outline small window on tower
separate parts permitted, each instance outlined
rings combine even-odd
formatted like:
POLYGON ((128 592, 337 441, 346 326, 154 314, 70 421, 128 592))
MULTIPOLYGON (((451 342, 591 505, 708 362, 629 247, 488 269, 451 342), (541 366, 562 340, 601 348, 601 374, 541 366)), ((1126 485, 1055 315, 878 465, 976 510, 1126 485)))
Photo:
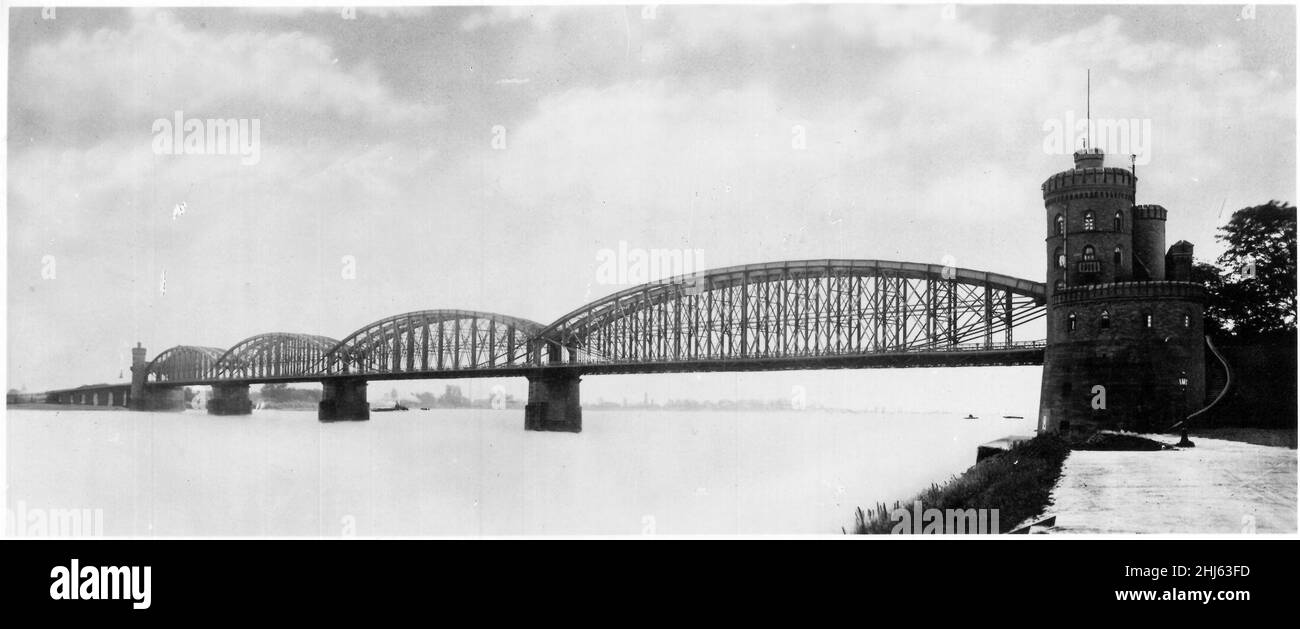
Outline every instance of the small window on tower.
POLYGON ((1054 284, 1054 289, 1058 291, 1064 289, 1065 285, 1063 280, 1057 279, 1054 284))
POLYGON ((1183 328, 1190 328, 1191 318, 1189 314, 1183 314, 1183 328))
POLYGON ((1055 263, 1057 267, 1062 269, 1066 267, 1066 258, 1062 249, 1059 247, 1055 249, 1054 255, 1055 263))
POLYGON ((1065 224, 1064 219, 1062 215, 1058 214, 1055 219, 1055 231, 1056 235, 1063 235, 1065 230, 1065 224))
POLYGON ((1114 266, 1119 267, 1122 265, 1122 251, 1120 247, 1116 246, 1113 252, 1113 262, 1114 266))
POLYGON ((1095 251, 1094 247, 1090 245, 1086 245, 1083 249, 1083 259, 1087 261, 1091 261, 1095 259, 1095 251))
POLYGON ((1151 312, 1144 312, 1142 316, 1143 318, 1143 323, 1144 327, 1148 329, 1152 328, 1153 324, 1153 318, 1151 312))
POLYGON ((1122 232, 1123 223, 1123 219, 1122 212, 1117 211, 1114 217, 1114 231, 1118 232, 1122 232))
POLYGON ((1105 329, 1110 327, 1110 316, 1108 310, 1103 310, 1101 314, 1100 321, 1100 327, 1105 329))
POLYGON ((1092 210, 1084 213, 1083 220, 1083 229, 1086 231, 1093 231, 1095 228, 1095 216, 1092 210))
POLYGON ((1076 329, 1077 325, 1077 316, 1073 313, 1069 313, 1067 321, 1067 330, 1072 332, 1076 329))

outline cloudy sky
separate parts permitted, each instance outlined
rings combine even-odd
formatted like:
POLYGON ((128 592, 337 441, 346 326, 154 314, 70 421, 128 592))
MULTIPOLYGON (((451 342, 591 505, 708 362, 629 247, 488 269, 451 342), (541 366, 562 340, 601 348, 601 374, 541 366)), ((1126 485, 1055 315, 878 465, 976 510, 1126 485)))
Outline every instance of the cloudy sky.
MULTIPOLYGON (((700 250, 706 267, 786 259, 873 258, 942 263, 1042 280, 1045 222, 1038 184, 1071 161, 1047 148, 1050 123, 1083 116, 1085 71, 1091 67, 1094 116, 1149 124, 1149 162, 1139 166, 1138 201, 1169 207, 1168 240, 1193 240, 1199 257, 1215 257, 1214 229, 1235 209, 1276 199, 1295 202, 1295 14, 1290 7, 1261 6, 1245 17, 1239 7, 992 7, 886 6, 666 7, 475 8, 318 10, 191 9, 161 10, 13 9, 9 20, 8 179, 8 384, 35 389, 117 380, 137 340, 155 353, 175 344, 227 346, 262 331, 302 331, 340 338, 371 321, 412 309, 455 308, 495 311, 548 322, 578 305, 617 290, 598 273, 603 250, 700 250), (179 112, 187 119, 242 119, 258 123, 258 156, 157 154, 154 124, 179 112)), ((584 389, 584 399, 661 387, 651 395, 704 394, 740 381, 728 375, 639 379, 627 388, 584 389)))

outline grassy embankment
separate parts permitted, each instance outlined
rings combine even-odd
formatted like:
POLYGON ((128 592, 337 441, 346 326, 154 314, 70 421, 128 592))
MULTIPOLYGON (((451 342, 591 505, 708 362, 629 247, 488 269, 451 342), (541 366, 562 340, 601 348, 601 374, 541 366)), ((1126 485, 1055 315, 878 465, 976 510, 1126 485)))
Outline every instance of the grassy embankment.
POLYGON ((1029 519, 1042 514, 1048 505, 1051 492, 1060 476, 1062 465, 1071 450, 1161 450, 1170 447, 1158 442, 1134 435, 1099 432, 1085 434, 1075 433, 1067 435, 1045 434, 1017 444, 1007 451, 987 458, 977 463, 960 476, 956 476, 945 483, 932 485, 911 500, 895 502, 892 508, 880 502, 871 511, 857 510, 853 532, 859 534, 889 534, 899 521, 890 517, 891 510, 911 509, 918 500, 925 509, 956 510, 979 509, 997 510, 1001 532, 1007 532, 1029 519))
POLYGON ((880 502, 869 513, 860 508, 856 511, 856 522, 852 532, 860 534, 889 534, 898 522, 889 516, 893 509, 910 509, 917 500, 927 509, 997 509, 1002 527, 1010 527, 1041 512, 1060 473, 1061 466, 1070 448, 1062 438, 1049 434, 1016 444, 1008 451, 982 460, 963 473, 942 484, 934 484, 910 501, 896 501, 892 507, 880 502))

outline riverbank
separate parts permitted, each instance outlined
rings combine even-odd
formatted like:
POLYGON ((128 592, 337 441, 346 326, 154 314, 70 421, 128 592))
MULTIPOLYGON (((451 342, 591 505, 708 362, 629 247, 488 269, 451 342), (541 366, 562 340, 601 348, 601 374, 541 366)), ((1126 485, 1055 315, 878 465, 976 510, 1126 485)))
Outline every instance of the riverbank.
POLYGON ((1230 441, 1234 441, 1258 445, 1297 449, 1297 434, 1296 425, 1288 428, 1259 428, 1237 427, 1199 428, 1190 430, 1190 435, 1193 440, 1197 438, 1209 438, 1230 441))
POLYGON ((267 401, 261 402, 261 406, 255 409, 259 411, 264 410, 305 411, 319 411, 319 401, 308 401, 294 400, 292 401, 267 401))

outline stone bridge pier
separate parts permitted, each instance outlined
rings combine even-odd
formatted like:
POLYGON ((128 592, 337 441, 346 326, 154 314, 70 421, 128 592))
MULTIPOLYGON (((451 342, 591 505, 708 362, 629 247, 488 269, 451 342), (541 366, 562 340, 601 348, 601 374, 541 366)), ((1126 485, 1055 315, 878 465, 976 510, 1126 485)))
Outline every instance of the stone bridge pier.
POLYGON ((251 415, 252 405, 249 395, 249 384, 217 384, 212 386, 212 395, 207 404, 208 413, 214 415, 251 415))
MULTIPOLYGON (((527 403, 525 407, 525 430, 580 433, 582 426, 579 383, 581 378, 577 373, 566 370, 552 370, 542 369, 527 376, 529 384, 527 403)), ((566 351, 571 360, 579 348, 573 344, 562 345, 543 341, 535 341, 528 350, 536 362, 558 366, 564 364, 566 351)))
POLYGON ((362 421, 369 420, 369 406, 367 398, 367 385, 365 379, 355 378, 322 381, 323 393, 318 412, 318 419, 323 422, 334 421, 362 421))
POLYGON ((561 373, 543 373, 528 376, 529 385, 528 400, 525 409, 525 430, 539 431, 582 432, 582 411, 580 403, 580 378, 577 374, 561 373))
POLYGON ((135 410, 154 411, 183 411, 186 407, 183 387, 178 387, 154 386, 144 387, 142 393, 131 395, 130 407, 135 410))

